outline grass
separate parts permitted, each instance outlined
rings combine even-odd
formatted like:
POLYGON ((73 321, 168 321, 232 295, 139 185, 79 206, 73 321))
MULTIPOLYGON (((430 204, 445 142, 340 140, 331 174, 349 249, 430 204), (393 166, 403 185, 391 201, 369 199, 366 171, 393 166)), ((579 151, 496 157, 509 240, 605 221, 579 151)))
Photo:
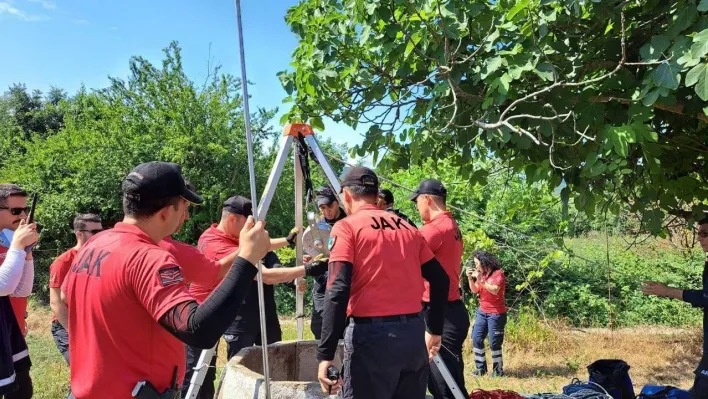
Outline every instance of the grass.
MULTIPOLYGON (((525 393, 558 392, 575 376, 587 380, 586 366, 598 359, 618 358, 627 361, 631 367, 630 373, 637 391, 646 383, 665 384, 688 388, 693 380, 693 371, 700 357, 701 341, 700 331, 652 327, 634 328, 611 331, 603 329, 570 329, 560 325, 549 325, 530 317, 511 322, 507 328, 507 342, 505 346, 505 370, 508 377, 493 379, 488 377, 474 378, 469 376, 473 363, 469 341, 465 347, 465 359, 468 389, 505 389, 525 393)), ((63 398, 68 390, 69 370, 55 346, 50 333, 51 314, 48 308, 34 305, 30 308, 28 343, 33 364, 32 371, 36 398, 63 398)), ((296 325, 294 319, 282 319, 283 339, 290 340, 296 338, 296 325)), ((225 345, 220 345, 218 366, 220 371, 225 362, 225 345)), ((312 335, 306 325, 306 339, 311 339, 312 335)))

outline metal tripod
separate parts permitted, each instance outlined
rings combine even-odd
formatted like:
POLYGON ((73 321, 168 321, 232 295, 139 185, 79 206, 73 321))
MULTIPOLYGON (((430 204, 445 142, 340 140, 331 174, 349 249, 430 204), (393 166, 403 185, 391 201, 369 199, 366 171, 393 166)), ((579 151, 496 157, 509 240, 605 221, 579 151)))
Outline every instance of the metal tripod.
MULTIPOLYGON (((270 174, 257 210, 258 219, 265 220, 279 180, 281 176, 293 145, 297 148, 293 155, 294 163, 295 187, 295 220, 296 226, 301 232, 303 227, 303 204, 304 200, 303 185, 307 186, 308 196, 312 195, 312 186, 309 180, 309 165, 306 159, 310 156, 321 166, 334 192, 339 194, 340 186, 337 177, 316 141, 312 128, 306 124, 290 124, 285 127, 277 156, 270 174)), ((196 399, 202 385, 211 362, 216 353, 216 347, 202 351, 191 380, 186 399, 196 399)), ((297 340, 302 340, 304 331, 304 294, 296 289, 297 336, 297 340)), ((303 245, 302 240, 297 240, 296 247, 296 264, 303 264, 303 245)), ((264 335, 262 342, 268 342, 264 335)), ((327 243, 322 243, 326 249, 327 243)), ((296 280, 296 287, 300 279, 296 280)))

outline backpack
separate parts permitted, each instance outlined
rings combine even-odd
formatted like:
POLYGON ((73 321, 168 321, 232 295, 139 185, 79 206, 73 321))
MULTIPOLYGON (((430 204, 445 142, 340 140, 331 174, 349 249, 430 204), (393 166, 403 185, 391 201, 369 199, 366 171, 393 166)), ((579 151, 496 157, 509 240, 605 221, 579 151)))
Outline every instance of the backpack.
POLYGON ((687 391, 682 390, 675 387, 669 386, 665 386, 648 385, 644 386, 637 399, 690 399, 692 398, 691 394, 687 391))

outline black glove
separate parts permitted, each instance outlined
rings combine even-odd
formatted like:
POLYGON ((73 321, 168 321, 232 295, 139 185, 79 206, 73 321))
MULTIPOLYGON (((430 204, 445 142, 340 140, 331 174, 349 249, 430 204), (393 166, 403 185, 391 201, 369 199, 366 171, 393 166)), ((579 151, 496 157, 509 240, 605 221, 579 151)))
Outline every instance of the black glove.
POLYGON ((296 227, 292 229, 286 238, 286 240, 289 244, 290 245, 294 245, 296 239, 299 232, 297 228, 296 227))
POLYGON ((324 258, 310 263, 305 265, 305 275, 313 277, 318 277, 324 275, 328 270, 328 259, 324 258))

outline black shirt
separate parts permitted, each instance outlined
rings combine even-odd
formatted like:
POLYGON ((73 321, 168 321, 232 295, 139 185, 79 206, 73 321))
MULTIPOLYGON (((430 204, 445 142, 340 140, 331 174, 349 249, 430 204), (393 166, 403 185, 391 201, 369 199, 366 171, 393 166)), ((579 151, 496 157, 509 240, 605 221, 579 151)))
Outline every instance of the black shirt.
MULTIPOLYGON (((255 332, 260 331, 260 315, 258 301, 258 288, 257 281, 254 280, 249 289, 236 318, 229 329, 229 331, 238 332, 255 332)), ((270 284, 263 284, 263 290, 265 310, 266 324, 268 329, 275 328, 279 329, 279 324, 274 292, 274 285, 270 284)), ((263 266, 267 268, 279 268, 283 266, 275 253, 271 251, 267 253, 263 260, 263 266)))
POLYGON ((683 290, 683 301, 690 303, 693 307, 703 308, 703 354, 701 362, 697 371, 703 373, 704 376, 708 377, 708 313, 705 308, 708 308, 708 259, 704 266, 702 278, 702 290, 683 290))
POLYGON ((0 298, 0 396, 13 391, 17 388, 17 381, 13 378, 16 372, 29 370, 31 363, 26 343, 18 324, 8 295, 0 298))
POLYGON ((395 209, 391 207, 385 209, 385 211, 390 212, 395 214, 399 217, 404 220, 412 226, 416 228, 418 228, 417 227, 413 221, 406 215, 399 210, 400 209, 395 209))
MULTIPOLYGON (((328 272, 322 275, 315 278, 312 290, 314 312, 322 312, 328 276, 328 272)), ((331 227, 338 221, 343 219, 347 216, 344 209, 340 208, 339 216, 335 219, 332 220, 324 218, 325 222, 331 227)))

